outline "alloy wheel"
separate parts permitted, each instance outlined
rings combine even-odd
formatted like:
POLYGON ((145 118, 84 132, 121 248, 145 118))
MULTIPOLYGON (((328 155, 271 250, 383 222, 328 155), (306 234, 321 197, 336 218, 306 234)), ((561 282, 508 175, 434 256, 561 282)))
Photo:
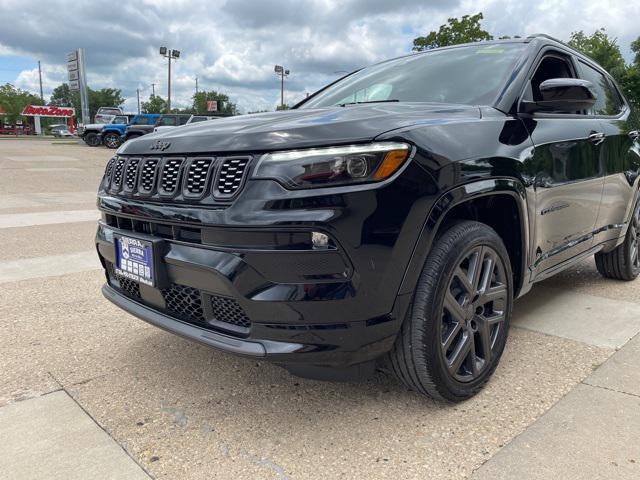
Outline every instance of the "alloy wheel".
POLYGON ((640 240, 640 202, 638 202, 635 208, 630 227, 631 231, 630 233, 631 237, 630 248, 630 258, 632 265, 634 269, 640 269, 640 254, 639 250, 640 240))
POLYGON ((442 311, 440 343, 441 351, 448 372, 456 380, 462 382, 471 382, 483 374, 489 367, 494 359, 497 340, 503 333, 509 296, 504 264, 495 250, 489 246, 483 245, 474 248, 465 253, 453 272, 446 292, 442 311))
POLYGON ((119 145, 119 139, 114 135, 110 135, 106 136, 105 141, 106 145, 110 148, 117 148, 119 145))

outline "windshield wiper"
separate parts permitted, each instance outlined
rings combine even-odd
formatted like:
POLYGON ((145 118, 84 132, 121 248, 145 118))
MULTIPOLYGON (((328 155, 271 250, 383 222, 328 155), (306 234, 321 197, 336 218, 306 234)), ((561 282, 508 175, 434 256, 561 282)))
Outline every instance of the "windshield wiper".
POLYGON ((343 107, 347 105, 363 104, 374 103, 381 103, 394 102, 398 102, 401 100, 395 99, 389 99, 385 100, 375 100, 365 101, 351 102, 340 104, 337 105, 343 107))

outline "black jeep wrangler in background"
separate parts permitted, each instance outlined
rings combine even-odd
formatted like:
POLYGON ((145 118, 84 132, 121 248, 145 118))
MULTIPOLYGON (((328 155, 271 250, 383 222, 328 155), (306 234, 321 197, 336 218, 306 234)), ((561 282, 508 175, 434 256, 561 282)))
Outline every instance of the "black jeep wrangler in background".
POLYGON ((638 276, 640 144, 637 119, 610 75, 589 59, 550 37, 540 35, 528 38, 449 47, 389 60, 353 73, 320 90, 289 111, 233 117, 144 136, 123 145, 108 165, 99 190, 98 205, 102 213, 95 242, 106 273, 105 296, 119 307, 163 329, 231 353, 273 361, 296 374, 318 378, 346 378, 371 372, 375 365, 387 366, 411 389, 439 399, 460 401, 476 393, 494 372, 506 343, 513 300, 538 282, 595 253, 598 270, 606 277, 630 281, 638 276))

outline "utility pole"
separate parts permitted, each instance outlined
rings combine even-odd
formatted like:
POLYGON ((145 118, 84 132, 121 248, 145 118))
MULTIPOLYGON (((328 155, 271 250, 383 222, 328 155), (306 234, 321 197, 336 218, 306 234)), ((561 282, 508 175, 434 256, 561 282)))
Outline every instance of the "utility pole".
POLYGON ((43 93, 42 74, 41 69, 41 63, 42 62, 38 61, 38 67, 39 79, 40 93, 40 97, 43 102, 44 102, 43 93))
POLYGON ((198 93, 198 76, 196 76, 195 79, 195 92, 197 96, 198 93))
POLYGON ((159 48, 160 55, 168 59, 168 84, 167 107, 167 112, 170 113, 171 111, 171 60, 180 58, 180 51, 176 50, 169 49, 163 46, 159 48))
POLYGON ((151 84, 152 90, 152 94, 155 98, 155 85, 157 84, 153 83, 151 84))
POLYGON ((136 89, 137 95, 137 113, 140 114, 140 89, 138 88, 136 89))
POLYGON ((279 65, 275 65, 274 72, 281 77, 281 108, 283 111, 284 107, 284 78, 290 74, 290 70, 284 68, 283 66, 279 65))

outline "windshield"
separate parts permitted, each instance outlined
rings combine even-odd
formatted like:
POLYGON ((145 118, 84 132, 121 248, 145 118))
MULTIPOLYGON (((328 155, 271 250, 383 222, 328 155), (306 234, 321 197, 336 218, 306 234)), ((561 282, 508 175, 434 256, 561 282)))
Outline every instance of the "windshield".
POLYGON ((526 46, 524 43, 501 43, 499 44, 484 44, 433 51, 392 60, 363 69, 341 80, 316 95, 299 107, 303 109, 327 107, 351 103, 385 101, 458 103, 472 105, 492 104, 526 46))
POLYGON ((116 124, 127 124, 128 122, 128 118, 124 116, 116 116, 112 121, 111 123, 116 124))

